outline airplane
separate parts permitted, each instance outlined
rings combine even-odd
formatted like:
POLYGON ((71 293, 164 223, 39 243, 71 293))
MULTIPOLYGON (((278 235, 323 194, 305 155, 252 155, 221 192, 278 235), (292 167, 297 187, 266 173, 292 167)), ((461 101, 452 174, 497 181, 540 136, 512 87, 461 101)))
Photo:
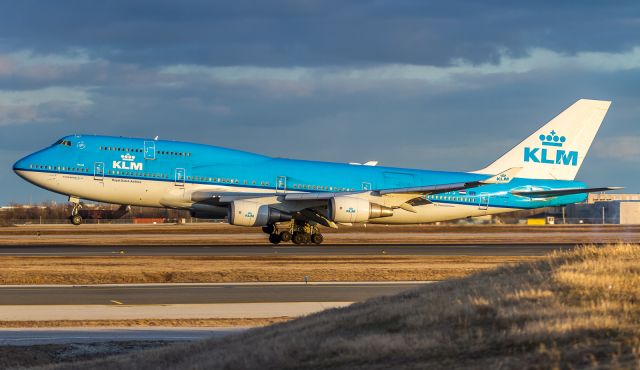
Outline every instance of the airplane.
POLYGON ((472 172, 454 172, 384 167, 373 161, 365 163, 336 163, 278 158, 210 145, 152 139, 86 135, 65 136, 50 146, 18 160, 12 168, 23 179, 42 188, 68 196, 73 206, 70 217, 72 224, 81 225, 80 199, 130 206, 164 207, 189 211, 196 218, 227 218, 228 224, 251 227, 261 227, 272 244, 291 241, 296 244, 322 243, 323 239, 319 226, 334 228, 355 223, 419 224, 569 204, 586 201, 587 193, 620 189, 616 187, 588 187, 582 182, 574 180, 611 103, 607 101, 580 99, 488 166, 472 172))

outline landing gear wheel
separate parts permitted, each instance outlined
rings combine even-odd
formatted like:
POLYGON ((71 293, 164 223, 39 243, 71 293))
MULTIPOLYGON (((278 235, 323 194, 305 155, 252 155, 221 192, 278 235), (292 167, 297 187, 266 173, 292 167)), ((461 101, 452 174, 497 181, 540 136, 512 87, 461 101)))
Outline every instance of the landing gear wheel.
POLYGON ((267 225, 262 227, 262 231, 267 234, 273 234, 275 230, 275 229, 274 225, 267 225))
POLYGON ((282 231, 279 235, 282 242, 287 242, 291 241, 292 237, 292 234, 288 231, 282 231))
POLYGON ((305 244, 306 240, 305 236, 307 235, 307 234, 300 232, 294 232, 292 236, 292 239, 293 243, 298 244, 305 244))
POLYGON ((72 224, 77 226, 82 224, 83 219, 82 218, 80 215, 77 214, 70 217, 70 219, 72 224))
POLYGON ((322 234, 318 233, 316 233, 311 235, 311 240, 314 244, 319 245, 323 242, 323 238, 322 234))
POLYGON ((278 234, 270 234, 269 237, 269 241, 273 244, 279 244, 281 241, 280 235, 278 234))

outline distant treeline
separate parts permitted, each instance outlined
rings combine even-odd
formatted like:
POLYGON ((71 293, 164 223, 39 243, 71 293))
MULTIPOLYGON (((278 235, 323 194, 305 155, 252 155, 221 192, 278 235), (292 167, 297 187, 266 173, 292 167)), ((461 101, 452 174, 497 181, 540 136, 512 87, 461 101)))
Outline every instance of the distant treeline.
MULTIPOLYGON (((11 204, 1 209, 0 214, 0 225, 5 225, 23 222, 27 220, 31 221, 44 220, 61 220, 66 219, 70 216, 72 208, 71 204, 62 204, 51 202, 46 202, 35 205, 11 204)), ((169 220, 177 220, 183 218, 190 218, 189 212, 177 210, 146 207, 131 207, 131 211, 124 215, 121 219, 146 218, 163 218, 169 220)), ((82 210, 115 210, 120 206, 107 204, 84 204, 82 210)))

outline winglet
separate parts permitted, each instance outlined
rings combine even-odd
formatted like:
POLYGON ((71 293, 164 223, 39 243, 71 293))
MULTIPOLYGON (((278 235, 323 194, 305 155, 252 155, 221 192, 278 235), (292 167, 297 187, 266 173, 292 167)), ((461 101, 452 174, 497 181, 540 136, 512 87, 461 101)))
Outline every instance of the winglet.
POLYGON ((488 178, 484 180, 480 181, 480 183, 485 184, 505 184, 510 182, 517 174, 523 167, 513 167, 494 176, 488 178))

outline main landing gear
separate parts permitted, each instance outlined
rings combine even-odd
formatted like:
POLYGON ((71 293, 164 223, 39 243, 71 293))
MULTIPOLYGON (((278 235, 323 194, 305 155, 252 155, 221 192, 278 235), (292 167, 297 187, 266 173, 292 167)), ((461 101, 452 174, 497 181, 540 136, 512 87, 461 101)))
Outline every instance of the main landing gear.
POLYGON ((306 244, 312 244, 320 245, 323 241, 323 237, 316 225, 312 225, 306 222, 295 221, 285 225, 268 225, 262 228, 263 232, 269 234, 269 241, 273 244, 278 244, 282 242, 287 242, 291 241, 295 244, 301 245, 306 244))
POLYGON ((78 213, 81 207, 80 199, 78 198, 73 197, 69 197, 69 201, 73 204, 73 206, 70 217, 69 218, 72 224, 77 226, 82 224, 83 220, 82 216, 78 213))

